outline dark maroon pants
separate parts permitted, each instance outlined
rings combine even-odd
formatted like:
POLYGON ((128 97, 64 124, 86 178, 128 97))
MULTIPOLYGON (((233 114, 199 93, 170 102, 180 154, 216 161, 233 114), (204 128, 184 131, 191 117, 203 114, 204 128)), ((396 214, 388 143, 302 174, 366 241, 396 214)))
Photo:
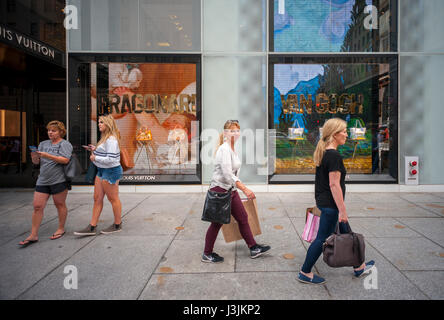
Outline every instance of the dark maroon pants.
MULTIPOLYGON (((237 191, 232 192, 231 207, 231 215, 235 218, 238 223, 239 228, 240 232, 246 243, 249 248, 256 244, 248 222, 248 215, 243 205, 239 195, 237 191)), ((206 234, 204 254, 208 255, 212 253, 217 236, 222 224, 212 222, 206 234)), ((228 191, 220 187, 215 187, 211 189, 211 191, 220 192, 225 192, 228 191)))

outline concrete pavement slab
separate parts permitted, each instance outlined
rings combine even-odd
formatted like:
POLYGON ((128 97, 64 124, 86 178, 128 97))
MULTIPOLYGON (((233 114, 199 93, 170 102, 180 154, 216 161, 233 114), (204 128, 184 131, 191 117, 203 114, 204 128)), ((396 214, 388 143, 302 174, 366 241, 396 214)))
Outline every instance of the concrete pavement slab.
POLYGON ((347 193, 346 196, 346 201, 350 195, 351 196, 352 196, 355 201, 351 201, 354 202, 359 202, 358 198, 359 200, 360 198, 362 203, 370 202, 383 203, 401 203, 405 204, 408 203, 407 200, 403 199, 399 196, 399 193, 392 193, 394 192, 388 193, 373 192, 371 193, 347 193))
MULTIPOLYGON (((178 240, 197 240, 204 241, 207 231, 211 223, 202 220, 194 215, 192 217, 191 215, 186 217, 186 219, 183 225, 183 229, 178 232, 175 239, 178 240)), ((221 240, 225 239, 223 238, 222 229, 218 235, 217 239, 221 240)))
POLYGON ((173 275, 155 274, 151 279, 140 298, 146 300, 173 300, 177 299, 192 300, 201 300, 205 299, 216 300, 312 300, 329 299, 329 295, 323 286, 307 286, 301 283, 296 280, 297 273, 291 272, 243 272, 241 273, 226 273, 194 274, 173 275))
POLYGON ((397 219, 412 229, 418 232, 427 238, 435 242, 444 247, 444 218, 401 218, 397 219))
POLYGON ((418 206, 428 211, 432 212, 436 214, 440 217, 444 217, 444 202, 440 202, 436 203, 436 202, 434 203, 418 203, 418 206))
POLYGON ((136 207, 127 215, 122 219, 125 229, 131 230, 132 234, 143 235, 173 235, 177 233, 176 228, 182 226, 191 208, 195 198, 182 195, 177 198, 169 199, 163 195, 153 195, 153 196, 145 200, 136 207), (184 201, 186 197, 189 201, 184 201))
POLYGON ((411 270, 423 270, 427 271, 434 270, 444 270, 444 249, 429 240, 422 238, 367 238, 366 241, 380 252, 385 257, 390 261, 400 270, 410 271, 411 270))
POLYGON ((444 271, 409 271, 408 272, 404 272, 405 276, 421 290, 431 299, 436 300, 444 300, 444 271))
POLYGON ((102 299, 106 300, 119 299, 137 299, 158 263, 171 240, 171 236, 137 236, 117 237, 113 235, 97 237, 81 250, 71 257, 37 284, 20 297, 20 299, 92 299, 102 299), (69 265, 76 266, 78 273, 78 288, 74 290, 67 290, 64 286, 64 280, 66 276, 63 269, 69 265))
POLYGON ((314 203, 314 198, 315 200, 314 194, 313 192, 309 192, 301 193, 297 192, 293 193, 294 192, 290 193, 276 193, 276 194, 283 204, 286 205, 291 206, 296 205, 302 203, 302 204, 307 203, 314 203))
MULTIPOLYGON (((284 207, 280 201, 276 194, 257 193, 256 198, 258 210, 258 215, 265 218, 270 217, 278 218, 279 217, 286 217, 287 215, 284 207)), ((240 198, 245 198, 242 194, 240 198)))
POLYGON ((371 202, 364 203, 354 203, 346 205, 348 217, 417 217, 437 217, 434 213, 424 209, 415 204, 407 203, 402 204, 394 202, 395 203, 371 202))
MULTIPOLYGON (((391 218, 359 218, 355 217, 350 219, 350 226, 354 232, 363 234, 365 238, 366 237, 383 237, 387 238, 396 237, 400 238, 405 237, 412 237, 414 238, 421 237, 421 235, 407 227, 406 225, 402 223, 402 220, 391 218)), ((427 219, 435 219, 433 218, 424 218, 427 219)))
POLYGON ((5 191, 1 190, 0 193, 0 215, 9 211, 15 209, 19 208, 25 205, 32 205, 34 194, 34 192, 27 191, 23 192, 11 191, 5 191))
POLYGON ((295 231, 290 219, 288 218, 267 218, 266 221, 261 222, 261 226, 262 234, 255 238, 257 243, 271 246, 271 250, 267 253, 255 259, 250 259, 250 252, 244 240, 240 240, 236 242, 236 271, 242 272, 249 271, 255 272, 260 271, 286 271, 293 272, 299 269, 305 257, 306 251, 302 244, 300 239, 295 231))
MULTIPOLYGON (((1 216, 0 223, 0 246, 5 243, 21 235, 27 237, 31 229, 32 221, 33 207, 28 205, 23 207, 9 212, 1 216)), ((58 220, 58 215, 57 210, 55 206, 48 203, 44 211, 44 217, 43 215, 42 225, 54 220, 58 220)), ((20 241, 24 239, 18 240, 20 241)))
POLYGON ((376 271, 357 279, 353 277, 353 268, 349 267, 341 268, 332 268, 325 264, 321 256, 315 265, 321 276, 327 280, 326 286, 334 300, 383 300, 400 299, 405 300, 428 299, 428 297, 407 278, 389 261, 376 251, 367 241, 366 246, 366 261, 373 260, 376 262, 376 271), (369 277, 373 277, 371 282, 369 277))
POLYGON ((202 240, 174 240, 169 247, 155 273, 175 273, 203 273, 226 272, 234 272, 235 256, 235 243, 226 244, 225 241, 217 240, 214 247, 214 252, 223 257, 225 262, 219 263, 205 263, 201 261, 201 258, 204 250, 205 242, 203 237, 202 240))
POLYGON ((19 248, 18 242, 23 239, 17 238, 0 247, 0 255, 3 259, 0 259, 0 299, 14 299, 24 292, 57 267, 89 242, 93 240, 92 238, 75 240, 72 236, 66 235, 56 241, 49 240, 42 237, 40 241, 26 248, 19 248))
POLYGON ((444 199, 438 195, 436 195, 433 193, 400 193, 399 196, 400 197, 410 202, 416 203, 433 202, 444 202, 444 199))

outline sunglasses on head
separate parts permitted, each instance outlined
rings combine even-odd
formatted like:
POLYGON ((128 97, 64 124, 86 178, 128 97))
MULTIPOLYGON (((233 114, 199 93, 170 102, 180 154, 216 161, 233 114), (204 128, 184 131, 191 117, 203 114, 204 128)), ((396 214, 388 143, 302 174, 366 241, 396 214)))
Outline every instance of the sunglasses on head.
POLYGON ((228 120, 227 123, 239 123, 239 121, 237 120, 228 120))

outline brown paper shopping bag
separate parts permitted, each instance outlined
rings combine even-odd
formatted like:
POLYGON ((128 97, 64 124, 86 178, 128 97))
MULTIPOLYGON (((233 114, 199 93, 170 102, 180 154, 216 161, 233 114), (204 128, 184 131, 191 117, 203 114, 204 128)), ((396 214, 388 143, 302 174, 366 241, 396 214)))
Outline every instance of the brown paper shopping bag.
MULTIPOLYGON (((256 199, 251 200, 249 199, 242 199, 242 202, 246 211, 248 215, 248 220, 253 236, 261 235, 260 225, 258 215, 257 204, 256 199)), ((224 238, 227 243, 243 239, 240 233, 237 221, 233 218, 231 218, 230 224, 224 224, 222 227, 222 231, 224 238)))

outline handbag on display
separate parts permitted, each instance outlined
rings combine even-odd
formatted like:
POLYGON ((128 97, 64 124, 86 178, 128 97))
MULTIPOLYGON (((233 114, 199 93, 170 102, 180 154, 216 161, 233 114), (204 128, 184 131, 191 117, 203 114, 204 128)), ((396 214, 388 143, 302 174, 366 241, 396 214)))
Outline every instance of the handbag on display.
POLYGON ((303 140, 304 138, 304 128, 299 125, 298 121, 295 121, 295 122, 297 126, 298 127, 288 128, 288 138, 291 140, 303 140))
MULTIPOLYGON (((247 213, 248 217, 248 223, 250 227, 252 234, 254 237, 258 235, 262 234, 259 221, 258 214, 257 204, 256 199, 242 199, 242 203, 247 213)), ((239 230, 239 225, 235 219, 231 219, 230 223, 222 225, 222 231, 225 242, 228 243, 239 240, 243 239, 243 238, 239 230)))
POLYGON ((302 235, 303 240, 308 241, 306 242, 311 242, 315 240, 318 232, 320 219, 320 214, 316 216, 313 212, 313 208, 307 208, 306 213, 306 220, 304 229, 302 235))
POLYGON ((365 139, 366 129, 365 127, 362 127, 361 121, 357 120, 356 121, 356 127, 352 128, 350 128, 350 139, 353 140, 363 140, 365 139))
POLYGON ((120 153, 120 161, 123 171, 125 171, 134 167, 134 163, 131 160, 127 150, 125 148, 121 148, 120 153))
POLYGON ((88 167, 87 172, 85 176, 86 183, 87 182, 94 184, 96 175, 97 175, 97 170, 98 172, 96 165, 92 162, 91 161, 88 167))
POLYGON ((202 216, 202 221, 214 222, 222 224, 229 224, 231 215, 231 200, 232 194, 231 192, 233 188, 231 188, 226 192, 217 192, 208 190, 205 201, 202 216))
POLYGON ((331 267, 337 268, 340 267, 354 267, 359 266, 365 261, 365 244, 363 235, 352 232, 352 231, 349 225, 349 233, 340 233, 338 222, 335 232, 327 238, 323 245, 323 259, 325 263, 331 267))

